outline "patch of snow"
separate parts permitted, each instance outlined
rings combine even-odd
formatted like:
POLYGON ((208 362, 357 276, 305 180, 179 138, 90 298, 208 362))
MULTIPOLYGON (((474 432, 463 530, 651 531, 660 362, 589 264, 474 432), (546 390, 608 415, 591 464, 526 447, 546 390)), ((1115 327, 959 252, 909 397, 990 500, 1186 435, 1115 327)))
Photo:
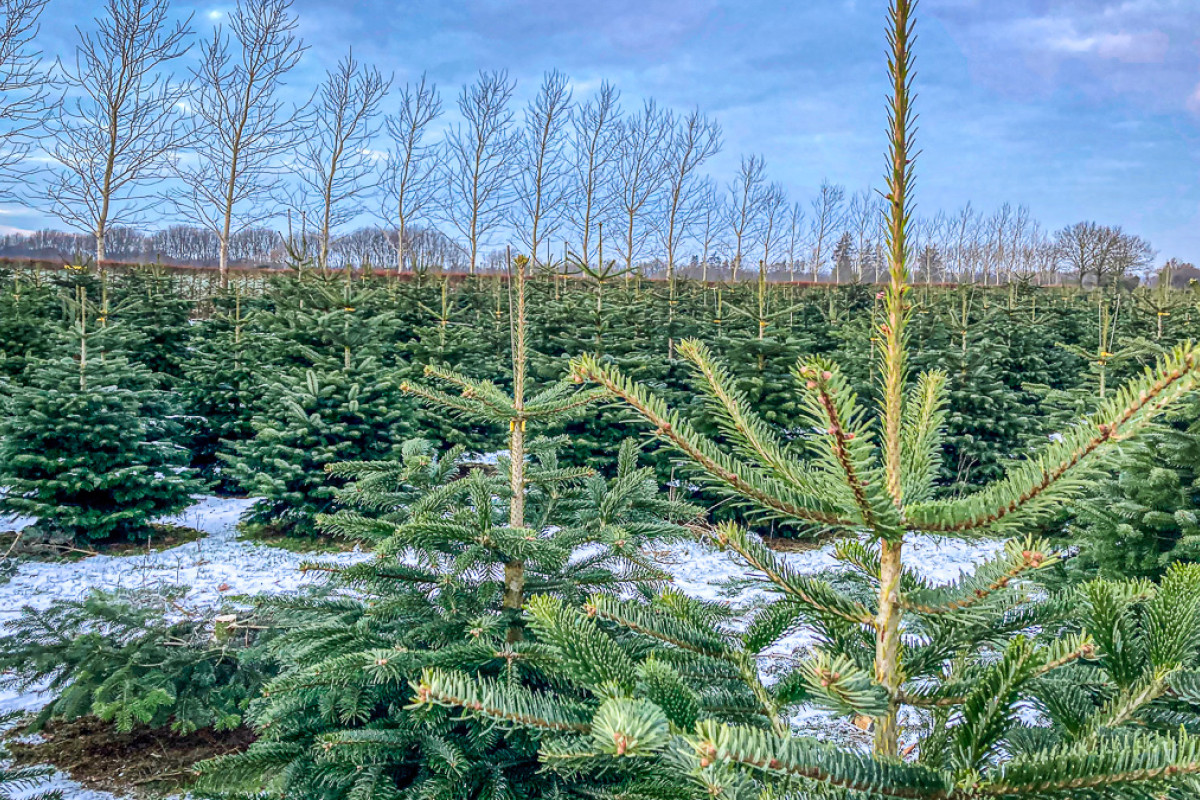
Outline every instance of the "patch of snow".
MULTIPOLYGON (((208 536, 173 548, 136 555, 115 556, 101 555, 64 563, 23 562, 11 580, 0 585, 0 622, 15 617, 25 605, 46 609, 55 600, 81 599, 94 589, 166 589, 188 586, 187 594, 177 602, 190 607, 215 607, 231 596, 291 593, 312 582, 297 571, 300 563, 317 558, 237 539, 236 524, 254 500, 203 496, 185 510, 160 521, 195 528, 208 536)), ((28 793, 14 795, 14 800, 52 789, 61 789, 65 800, 115 800, 116 795, 86 789, 58 773, 28 793)), ((35 689, 24 692, 0 688, 0 711, 37 711, 47 699, 35 689)), ((319 557, 331 563, 347 564, 367 558, 367 554, 357 550, 319 557)), ((0 521, 0 529, 11 524, 18 530, 33 521, 10 518, 0 521)))
MULTIPOLYGON (((673 584, 689 596, 726 605, 734 612, 730 627, 737 630, 748 624, 754 613, 778 596, 766 581, 754 580, 753 573, 736 560, 734 555, 697 542, 679 542, 652 552, 660 566, 671 575, 673 584)), ((949 583, 993 556, 1003 548, 1003 542, 994 540, 971 542, 928 536, 913 536, 906 540, 906 562, 921 576, 936 584, 949 583)), ((842 745, 866 747, 871 737, 846 719, 832 716, 824 709, 806 705, 793 711, 789 718, 790 728, 797 734, 838 741, 842 745)), ((769 685, 784 673, 816 643, 812 630, 802 628, 783 637, 759 654, 759 670, 763 681, 769 685)), ((841 565, 833 554, 835 544, 831 542, 814 549, 776 553, 782 560, 798 573, 812 575, 841 565)))
MULTIPOLYGON (((218 607, 227 596, 288 593, 310 582, 296 568, 313 557, 237 539, 236 523, 254 500, 239 498, 200 497, 195 505, 160 521, 194 528, 209 535, 176 547, 123 556, 96 555, 71 563, 24 562, 7 584, 0 584, 0 621, 16 616, 24 604, 46 609, 54 600, 81 599, 94 589, 152 590, 157 588, 187 586, 189 591, 179 602, 184 606, 218 607)), ((367 557, 359 550, 322 557, 333 563, 351 563, 367 557)))
POLYGON ((52 791, 59 791, 63 800, 120 800, 117 795, 106 792, 87 789, 61 772, 56 772, 38 783, 36 787, 28 788, 24 790, 11 792, 12 800, 25 800, 52 791))

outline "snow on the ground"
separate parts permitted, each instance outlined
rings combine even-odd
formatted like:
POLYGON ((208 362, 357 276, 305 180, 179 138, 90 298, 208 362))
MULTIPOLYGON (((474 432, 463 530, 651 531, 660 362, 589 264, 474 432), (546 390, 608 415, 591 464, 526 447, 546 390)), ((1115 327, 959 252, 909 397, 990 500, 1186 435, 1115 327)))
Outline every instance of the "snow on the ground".
MULTIPOLYGON (((205 538, 165 550, 126 556, 99 555, 68 563, 24 562, 9 582, 0 585, 0 623, 16 615, 24 604, 44 608, 57 599, 78 599, 93 589, 140 589, 189 587, 180 604, 190 607, 212 607, 230 596, 295 592, 309 583, 296 569, 302 561, 320 559, 347 564, 365 557, 360 551, 309 557, 237 538, 236 524, 253 500, 205 497, 181 513, 163 520, 206 532, 205 538)), ((742 621, 770 597, 763 584, 747 583, 748 572, 728 555, 697 543, 685 542, 662 547, 652 553, 684 592, 698 598, 728 603, 742 621)), ((913 537, 907 545, 907 560, 918 572, 937 583, 952 580, 962 571, 992 556, 1001 544, 913 537)), ((816 572, 836 565, 831 545, 781 554, 791 567, 802 573, 816 572)), ((789 635, 766 654, 763 670, 768 679, 774 671, 771 660, 781 660, 813 643, 805 631, 789 635)), ((18 693, 0 689, 0 710, 35 710, 45 702, 36 692, 18 693)), ((53 787, 63 789, 65 800, 113 800, 113 795, 84 789, 61 775, 52 779, 53 787)), ((803 710, 792 721, 795 728, 810 730, 825 714, 803 710)), ((0 519, 0 530, 19 529, 31 521, 11 518, 0 519)))
MULTIPOLYGON (((23 606, 46 608, 55 600, 81 599, 94 589, 161 589, 188 586, 188 592, 175 602, 190 608, 218 606, 229 596, 290 593, 313 581, 298 573, 299 563, 317 558, 237 539, 236 523, 253 501, 239 498, 201 497, 193 506, 160 521, 194 528, 208 534, 202 538, 170 549, 120 556, 97 555, 74 562, 24 562, 10 581, 0 584, 0 624, 18 615, 23 606)), ((0 711, 33 711, 45 704, 46 698, 34 690, 23 692, 0 688, 0 711)), ((62 788, 64 800, 110 800, 115 796, 85 789, 60 774, 38 789, 62 788)), ((355 551, 318 557, 331 562, 348 563, 365 558, 365 553, 355 551)), ((0 530, 19 530, 33 520, 9 517, 0 521, 0 530)))
MULTIPOLYGON (((17 615, 25 604, 43 609, 58 599, 80 599, 93 589, 136 590, 178 586, 190 587, 179 603, 186 607, 209 607, 219 605, 224 598, 237 595, 274 594, 293 591, 309 582, 296 569, 301 562, 314 558, 237 538, 235 524, 253 501, 239 498, 205 497, 178 514, 161 521, 193 528, 209 535, 167 550, 151 550, 147 553, 114 556, 97 555, 74 562, 24 562, 7 584, 0 584, 0 623, 17 615)), ((356 551, 320 557, 333 562, 350 563, 366 556, 356 551)))
MULTIPOLYGON (((673 583, 691 597, 727 604, 735 613, 733 623, 736 628, 746 623, 754 612, 775 597, 768 583, 752 580, 750 572, 731 555, 696 542, 674 543, 654 553, 661 566, 672 575, 673 583)), ((905 541, 905 561, 916 573, 937 584, 949 583, 976 565, 993 557, 1004 543, 996 541, 969 542, 925 536, 913 536, 905 541)), ((804 705, 790 717, 791 728, 798 733, 839 740, 845 744, 864 744, 866 735, 844 719, 833 719, 822 709, 804 705)), ((815 643, 811 630, 801 629, 783 637, 760 654, 760 671, 768 684, 815 643)), ((779 553, 780 557, 799 574, 812 574, 838 566, 831 543, 817 548, 779 553)))

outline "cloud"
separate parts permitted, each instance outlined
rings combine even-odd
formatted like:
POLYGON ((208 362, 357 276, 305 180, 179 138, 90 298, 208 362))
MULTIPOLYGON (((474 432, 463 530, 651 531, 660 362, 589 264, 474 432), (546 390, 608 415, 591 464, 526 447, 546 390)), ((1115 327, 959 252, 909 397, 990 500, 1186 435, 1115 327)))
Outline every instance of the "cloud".
POLYGON ((1051 50, 1074 55, 1092 54, 1103 59, 1116 59, 1126 63, 1159 63, 1164 59, 1169 43, 1169 37, 1163 31, 1150 31, 1141 33, 1132 33, 1124 32, 1083 35, 1073 32, 1064 34, 1047 39, 1045 43, 1051 50))
POLYGON ((932 10, 959 47, 977 81, 1015 99, 1043 96, 1065 89, 1077 97, 1098 104, 1126 98, 1156 112, 1180 112, 1200 66, 1195 30, 1200 29, 1200 4, 1190 0, 1023 0, 983 5, 952 0, 933 0, 932 10))
POLYGON ((1196 115, 1200 116, 1200 82, 1194 88, 1187 100, 1186 105, 1189 111, 1196 115))

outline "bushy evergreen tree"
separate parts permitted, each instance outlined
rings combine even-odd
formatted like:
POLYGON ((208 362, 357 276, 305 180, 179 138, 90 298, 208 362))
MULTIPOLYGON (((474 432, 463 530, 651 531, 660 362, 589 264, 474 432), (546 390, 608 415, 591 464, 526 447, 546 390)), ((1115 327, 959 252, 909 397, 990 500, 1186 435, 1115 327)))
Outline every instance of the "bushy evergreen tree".
MULTIPOLYGON (((666 578, 640 552, 645 542, 684 533, 675 521, 693 516, 695 509, 660 497, 652 471, 638 468, 634 443, 622 445, 616 476, 607 480, 586 469, 561 467, 556 456, 557 439, 526 438, 527 425, 550 426, 597 397, 596 391, 576 392, 561 383, 525 400, 524 281, 520 276, 515 291, 513 396, 504 395, 493 384, 430 368, 457 393, 414 385, 408 388, 431 404, 486 423, 507 423, 511 457, 501 459, 494 474, 478 468, 461 475, 458 447, 439 455, 427 441, 407 442, 401 460, 337 464, 331 474, 353 480, 339 495, 349 507, 321 520, 325 531, 376 541, 375 559, 348 568, 315 563, 306 568, 329 576, 331 596, 286 603, 290 624, 273 646, 284 669, 251 712, 260 738, 245 754, 216 761, 206 770, 215 784, 264 786, 289 798, 534 798, 559 796, 569 781, 540 775, 536 736, 503 732, 447 711, 413 706, 411 686, 426 666, 456 667, 515 688, 556 689, 546 678, 545 644, 527 635, 519 611, 527 592, 545 594, 574 609, 593 591, 610 596, 649 588, 666 578)), ((574 703, 575 692, 563 686, 563 702, 574 703)))
POLYGON ((1069 528, 1072 540, 1080 546, 1080 556, 1073 564, 1076 570, 1109 578, 1160 578, 1174 562, 1200 562, 1200 409, 1194 399, 1180 408, 1175 420, 1128 444, 1116 473, 1101 480, 1089 500, 1080 504, 1069 528))
POLYGON ((113 722, 118 731, 128 732, 137 727, 167 729, 182 736, 199 729, 230 730, 240 727, 247 704, 273 674, 271 664, 256 650, 263 636, 263 619, 251 619, 245 612, 193 611, 181 615, 176 597, 133 593, 96 592, 82 600, 57 601, 44 611, 27 605, 6 627, 6 636, 0 639, 0 665, 6 685, 25 690, 35 687, 53 696, 33 720, 30 730, 36 731, 53 719, 73 720, 88 715, 113 722))
POLYGON ((137 337, 137 348, 130 355, 153 372, 164 377, 168 386, 181 376, 191 335, 191 321, 193 303, 181 296, 174 280, 159 267, 140 267, 120 275, 109 291, 110 295, 111 316, 137 337))
POLYGON ((555 696, 444 668, 428 668, 416 689, 417 703, 538 735, 546 767, 573 777, 621 774, 625 780, 608 796, 709 797, 1075 798, 1184 798, 1200 792, 1200 695, 1195 691, 1200 655, 1200 565, 1174 566, 1161 583, 1096 581, 1054 596, 1029 583, 1058 557, 1037 539, 1017 538, 975 572, 941 587, 922 580, 903 558, 911 536, 1010 535, 1038 522, 1087 489, 1118 454, 1114 442, 1143 430, 1165 409, 1198 386, 1200 352, 1183 345, 1033 458, 1014 464, 1005 478, 963 498, 933 498, 946 415, 945 373, 927 371, 909 383, 909 199, 912 188, 912 0, 893 0, 889 30, 891 97, 887 235, 889 278, 878 326, 880 410, 869 416, 835 363, 815 357, 796 366, 808 437, 789 447, 756 415, 703 344, 691 341, 680 347, 723 430, 720 443, 702 435, 654 395, 591 356, 578 359, 575 376, 600 384, 635 409, 714 486, 767 513, 847 535, 835 551, 842 568, 830 575, 800 575, 740 526, 724 523, 705 535, 757 575, 773 595, 742 632, 717 627, 719 609, 666 594, 650 605, 596 597, 580 611, 537 596, 527 606, 531 632, 547 645, 559 680, 591 692, 591 702, 565 703, 555 696), (869 721, 875 736, 871 754, 792 734, 786 716, 801 702, 869 721), (794 657, 776 684, 765 686, 754 662, 763 649, 801 626, 814 631, 817 647, 794 657), (714 689, 732 701, 710 706, 714 689))
POLYGON ((212 317, 199 322, 193 327, 179 392, 183 398, 187 412, 184 420, 185 436, 192 458, 191 463, 217 492, 231 493, 241 489, 218 454, 252 437, 255 432, 251 424, 257 401, 262 399, 263 382, 272 367, 260 363, 256 356, 264 349, 256 342, 262 334, 247 324, 242 295, 230 294, 214 298, 215 311, 212 317))
POLYGON ((273 526, 283 532, 309 535, 316 534, 315 515, 333 510, 338 482, 326 479, 324 468, 338 461, 394 459, 402 442, 413 433, 413 405, 400 392, 402 369, 385 351, 384 343, 393 321, 388 313, 367 313, 366 305, 378 302, 378 293, 347 284, 299 282, 280 298, 283 305, 259 319, 261 355, 271 368, 264 376, 262 393, 250 422, 254 437, 230 443, 230 451, 219 455, 230 464, 229 476, 259 500, 247 513, 248 522, 273 526))
POLYGON ((30 360, 47 357, 53 345, 55 329, 60 321, 59 304, 51 288, 45 285, 35 285, 23 277, 0 272, 0 376, 18 377, 30 360))
POLYGON ((174 441, 179 428, 170 417, 171 399, 155 387, 155 378, 145 367, 129 360, 109 343, 121 339, 119 326, 88 328, 95 311, 82 293, 80 302, 73 306, 76 322, 60 334, 54 357, 29 365, 22 383, 11 386, 0 425, 0 485, 8 488, 0 503, 3 510, 34 517, 42 528, 66 532, 81 541, 139 537, 144 534, 151 519, 184 508, 201 485, 187 465, 189 454, 174 441))
POLYGON ((411 433, 411 406, 401 394, 397 375, 379 367, 372 357, 332 364, 321 360, 302 373, 290 371, 281 374, 265 389, 260 411, 251 418, 252 438, 233 443, 232 452, 225 456, 231 478, 258 499, 244 518, 253 523, 270 526, 282 532, 304 535, 316 534, 316 515, 334 510, 338 480, 330 481, 324 472, 327 466, 348 459, 380 460, 396 457, 403 439, 411 433))

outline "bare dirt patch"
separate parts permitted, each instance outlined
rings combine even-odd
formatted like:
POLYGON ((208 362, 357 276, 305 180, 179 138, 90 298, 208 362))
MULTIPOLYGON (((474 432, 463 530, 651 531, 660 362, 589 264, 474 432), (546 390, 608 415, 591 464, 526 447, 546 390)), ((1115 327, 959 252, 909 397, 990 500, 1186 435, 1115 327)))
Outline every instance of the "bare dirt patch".
POLYGON ((118 732, 113 725, 93 717, 86 717, 71 722, 51 721, 40 734, 40 740, 35 742, 11 741, 9 748, 15 763, 22 765, 50 764, 87 788, 142 798, 157 798, 184 789, 195 780, 194 766, 205 759, 242 751, 255 739, 248 728, 219 732, 206 729, 180 737, 164 730, 136 729, 129 733, 118 732))

